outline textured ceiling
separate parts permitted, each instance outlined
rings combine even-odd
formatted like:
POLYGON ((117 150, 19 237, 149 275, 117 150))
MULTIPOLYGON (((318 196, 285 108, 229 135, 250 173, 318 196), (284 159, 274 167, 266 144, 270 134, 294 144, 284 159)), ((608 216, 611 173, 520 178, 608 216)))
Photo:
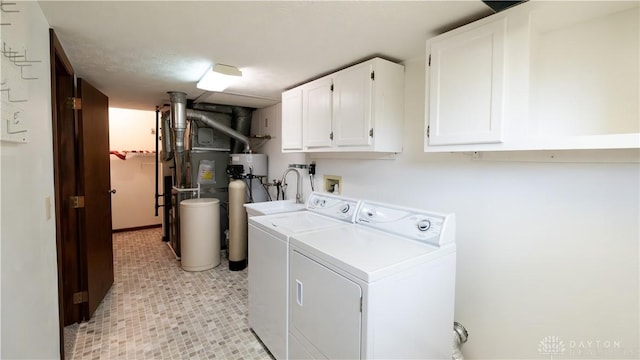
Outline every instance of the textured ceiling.
POLYGON ((111 106, 116 107, 151 110, 167 101, 166 91, 185 91, 189 99, 261 108, 279 102, 283 90, 343 67, 377 55, 396 61, 403 61, 424 56, 426 39, 451 28, 491 14, 491 10, 479 0, 469 1, 378 1, 374 2, 346 1, 333 2, 325 1, 196 1, 39 1, 45 17, 58 36, 78 76, 84 78, 109 96, 111 106), (243 72, 242 80, 226 90, 229 94, 208 93, 196 88, 195 83, 213 62, 238 66, 243 72))

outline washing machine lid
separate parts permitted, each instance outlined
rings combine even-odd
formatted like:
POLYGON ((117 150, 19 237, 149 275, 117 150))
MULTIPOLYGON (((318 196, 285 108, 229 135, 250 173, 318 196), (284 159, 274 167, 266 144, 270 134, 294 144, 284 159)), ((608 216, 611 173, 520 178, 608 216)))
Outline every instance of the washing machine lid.
POLYGON ((257 227, 283 240, 287 240, 292 235, 313 231, 317 231, 334 227, 351 225, 351 223, 347 221, 332 218, 309 211, 305 211, 259 216, 249 218, 249 224, 257 227))
POLYGON ((343 270, 352 275, 366 282, 373 282, 421 263, 427 262, 445 255, 455 252, 455 244, 438 247, 427 243, 405 238, 359 225, 351 225, 346 227, 328 229, 318 232, 295 234, 290 238, 290 244, 294 251, 298 251, 322 262, 343 270))

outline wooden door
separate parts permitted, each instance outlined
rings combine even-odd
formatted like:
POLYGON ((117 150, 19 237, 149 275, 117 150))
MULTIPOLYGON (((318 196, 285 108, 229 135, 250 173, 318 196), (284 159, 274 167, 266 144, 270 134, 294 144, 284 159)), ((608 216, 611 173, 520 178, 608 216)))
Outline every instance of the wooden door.
POLYGON ((64 359, 64 327, 90 318, 113 283, 113 253, 111 235, 111 212, 108 128, 108 98, 86 82, 80 80, 77 91, 82 101, 73 101, 76 97, 76 86, 73 68, 53 30, 50 30, 50 43, 52 103, 52 120, 54 159, 54 176, 56 215, 56 240, 57 244, 60 335, 60 355, 64 359), (71 199, 81 197, 85 201, 75 202, 71 199))
POLYGON ((82 102, 81 108, 78 119, 80 180, 80 187, 85 198, 83 218, 81 222, 80 233, 83 269, 83 284, 87 292, 86 320, 90 318, 112 285, 114 280, 111 211, 110 163, 109 158, 109 134, 108 97, 82 79, 78 79, 78 93, 82 102))
POLYGON ((73 302, 73 295, 81 291, 79 253, 79 210, 71 206, 71 197, 78 195, 78 175, 76 137, 76 125, 73 107, 68 106, 67 101, 74 96, 75 89, 74 80, 74 71, 59 42, 54 32, 50 31, 50 46, 52 89, 52 116, 55 198, 56 228, 58 271, 60 325, 65 326, 81 321, 80 307, 73 302))

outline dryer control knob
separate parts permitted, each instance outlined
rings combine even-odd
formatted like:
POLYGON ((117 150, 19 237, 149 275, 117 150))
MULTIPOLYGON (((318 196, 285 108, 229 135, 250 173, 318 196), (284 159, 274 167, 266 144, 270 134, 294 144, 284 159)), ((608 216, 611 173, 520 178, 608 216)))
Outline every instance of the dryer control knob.
POLYGON ((344 214, 346 214, 348 213, 350 209, 350 205, 347 203, 345 204, 343 204, 340 208, 340 212, 344 214))
POLYGON ((417 227, 419 231, 424 232, 428 230, 431 226, 431 222, 429 220, 425 219, 423 220, 422 220, 417 223, 417 227))
POLYGON ((373 208, 369 209, 366 210, 366 215, 370 218, 374 217, 376 214, 376 210, 373 208))

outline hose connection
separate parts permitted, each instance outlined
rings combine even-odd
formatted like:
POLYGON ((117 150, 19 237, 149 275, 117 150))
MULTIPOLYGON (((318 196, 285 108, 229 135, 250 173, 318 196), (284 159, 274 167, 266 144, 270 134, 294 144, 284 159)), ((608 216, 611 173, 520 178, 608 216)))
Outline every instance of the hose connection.
POLYGON ((453 349, 452 360, 464 360, 464 357, 461 351, 462 344, 466 343, 468 339, 468 332, 464 326, 457 322, 454 322, 453 329, 454 334, 453 343, 453 349))

